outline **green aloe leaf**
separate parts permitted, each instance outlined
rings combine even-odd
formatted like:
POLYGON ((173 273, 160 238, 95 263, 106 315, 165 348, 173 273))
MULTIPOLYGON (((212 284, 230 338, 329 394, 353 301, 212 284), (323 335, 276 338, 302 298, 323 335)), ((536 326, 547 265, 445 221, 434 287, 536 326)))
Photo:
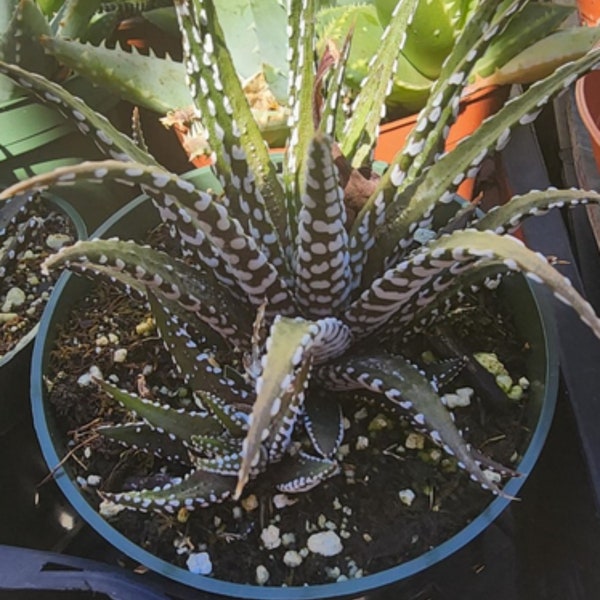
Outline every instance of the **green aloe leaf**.
POLYGON ((197 507, 205 507, 222 501, 230 497, 235 486, 235 478, 221 475, 200 470, 196 470, 182 478, 174 478, 168 483, 158 488, 110 494, 102 492, 101 496, 114 504, 141 511, 153 510, 174 513, 183 508, 191 510, 197 507))
POLYGON ((541 191, 534 191, 521 195, 514 196, 504 205, 493 207, 488 213, 477 219, 473 226, 480 230, 489 230, 498 234, 509 233, 515 230, 528 216, 536 216, 553 209, 580 204, 595 203, 600 203, 600 193, 592 190, 588 191, 575 189, 563 190, 552 188, 541 191))
POLYGON ((296 419, 300 410, 304 385, 310 373, 310 359, 309 350, 319 332, 319 328, 316 323, 300 319, 277 317, 273 323, 266 346, 266 353, 262 359, 262 371, 256 382, 256 399, 253 406, 249 429, 244 440, 242 453, 243 459, 234 496, 238 498, 248 480, 252 466, 259 458, 262 443, 269 437, 279 434, 288 442, 296 419), (273 426, 274 421, 278 421, 278 426, 273 426))
POLYGON ((344 303, 349 292, 350 270, 347 257, 348 245, 348 236, 345 228, 346 216, 343 191, 339 185, 338 174, 333 160, 331 140, 319 135, 313 139, 308 151, 307 174, 299 217, 296 268, 296 299, 308 318, 316 318, 332 314, 344 303))
POLYGON ((175 462, 189 463, 187 447, 179 439, 175 439, 166 432, 161 432, 144 422, 136 422, 117 425, 113 426, 105 425, 96 428, 95 431, 102 435, 120 443, 128 447, 139 449, 152 454, 159 458, 175 462))
MULTIPOLYGON (((364 277, 371 279, 379 272, 386 257, 393 255, 401 241, 410 238, 416 224, 426 222, 435 204, 450 202, 458 185, 467 177, 475 174, 483 160, 490 151, 502 149, 509 139, 512 129, 519 125, 532 122, 552 96, 566 88, 580 75, 595 66, 600 60, 600 49, 594 49, 578 60, 565 64, 548 77, 534 84, 520 95, 508 101, 500 111, 485 121, 470 137, 465 139, 452 151, 442 156, 417 180, 407 205, 406 198, 401 195, 384 210, 380 209, 380 226, 374 230, 375 244, 369 255, 364 277)), ((358 237, 362 236, 360 223, 356 228, 358 237)))
POLYGON ((248 333, 249 313, 241 308, 226 289, 217 284, 212 276, 181 261, 174 260, 165 253, 127 241, 98 239, 90 241, 82 241, 65 248, 48 258, 44 265, 45 270, 63 266, 92 275, 100 274, 129 285, 131 279, 139 283, 144 291, 148 290, 157 297, 164 297, 171 303, 176 303, 184 310, 194 314, 203 322, 223 337, 242 347, 249 344, 248 333), (215 312, 215 306, 219 306, 219 312, 215 312))
POLYGON ((474 455, 469 445, 462 437, 434 387, 421 371, 401 356, 383 355, 354 356, 333 364, 322 369, 320 375, 328 378, 333 389, 366 389, 383 395, 395 406, 406 412, 417 427, 425 432, 448 453, 456 457, 459 463, 479 485, 497 494, 504 495, 497 485, 488 479, 483 470, 486 465, 484 457, 480 454, 474 455), (483 465, 478 464, 483 459, 483 465))
POLYGON ((36 96, 42 103, 54 106, 68 119, 75 124, 85 136, 91 135, 96 143, 103 152, 112 158, 123 161, 133 160, 146 164, 157 164, 153 157, 142 150, 128 137, 118 130, 101 114, 90 108, 85 102, 69 93, 64 87, 50 81, 42 76, 0 61, 0 73, 9 76, 15 83, 36 96))
POLYGON ((368 68, 368 72, 353 103, 352 116, 348 122, 344 132, 344 137, 341 147, 342 152, 350 161, 354 168, 359 168, 366 160, 375 144, 377 132, 385 104, 385 100, 389 92, 389 83, 392 79, 398 53, 403 49, 407 25, 413 17, 417 4, 417 0, 409 0, 399 4, 398 12, 383 33, 381 39, 378 52, 373 58, 368 68))
POLYGON ((294 309, 291 294, 276 268, 270 263, 253 238, 244 232, 238 221, 230 216, 225 206, 215 201, 210 195, 195 188, 189 181, 154 166, 135 163, 108 161, 82 163, 77 166, 57 169, 11 186, 0 194, 0 200, 29 189, 39 190, 54 185, 71 185, 77 181, 88 181, 99 183, 110 180, 132 185, 138 184, 155 202, 163 220, 175 226, 182 241, 197 252, 202 263, 209 269, 215 269, 215 256, 227 270, 254 305, 259 306, 268 298, 267 314, 289 314, 294 309), (210 241, 210 247, 206 248, 206 240, 210 241))
POLYGON ((175 6, 183 37, 184 56, 193 99, 207 134, 214 161, 226 195, 235 206, 239 207, 238 218, 247 221, 263 240, 273 263, 285 273, 283 252, 279 244, 279 239, 285 239, 286 227, 284 192, 257 124, 250 109, 230 55, 225 45, 224 35, 218 20, 214 4, 211 0, 195 0, 189 3, 177 0, 175 6))
POLYGON ((175 437, 183 442, 190 443, 194 435, 214 435, 221 432, 221 425, 211 417, 205 414, 191 412, 184 409, 176 409, 167 404, 163 404, 145 399, 120 389, 105 381, 97 380, 98 385, 125 408, 131 411, 160 433, 164 432, 175 437))
POLYGON ((544 257, 530 250, 518 240, 508 235, 498 235, 489 231, 461 230, 441 237, 386 272, 349 307, 344 315, 344 319, 351 327, 354 334, 361 337, 371 334, 403 308, 409 316, 435 300, 435 290, 443 291, 447 284, 467 270, 501 264, 509 271, 523 272, 528 278, 547 285, 558 298, 573 307, 585 323, 600 337, 600 321, 587 301, 583 299, 570 283, 551 266, 544 257), (418 293, 432 282, 432 294, 426 295, 418 293))
POLYGON ((147 56, 140 54, 134 49, 126 51, 118 47, 108 49, 105 45, 98 46, 56 37, 42 37, 41 41, 45 49, 58 60, 98 85, 108 89, 134 104, 165 114, 178 108, 184 108, 192 105, 192 98, 186 83, 184 65, 169 58, 160 58, 151 54, 147 56))
POLYGON ((56 27, 55 33, 58 37, 76 39, 83 39, 85 35, 92 17, 100 7, 102 0, 65 0, 52 21, 52 25, 56 27))

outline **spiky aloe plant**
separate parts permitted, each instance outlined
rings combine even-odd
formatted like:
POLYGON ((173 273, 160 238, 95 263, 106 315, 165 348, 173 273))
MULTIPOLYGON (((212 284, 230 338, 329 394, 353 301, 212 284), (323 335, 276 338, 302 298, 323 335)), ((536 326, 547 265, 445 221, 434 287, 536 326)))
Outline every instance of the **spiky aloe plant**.
POLYGON ((105 276, 146 297, 165 342, 202 410, 192 413, 155 404, 102 382, 102 387, 140 419, 134 425, 101 428, 106 435, 188 465, 189 474, 162 487, 109 495, 112 500, 132 508, 173 511, 239 496, 250 478, 266 475, 280 490, 306 490, 337 471, 335 456, 342 433, 339 411, 326 409, 332 392, 360 390, 377 394, 453 455, 475 481, 499 495, 503 490, 483 473, 488 466, 510 476, 511 471, 487 459, 462 439, 433 382, 398 350, 404 340, 435 323, 441 307, 464 287, 497 272, 519 272, 548 286, 600 336, 600 322, 587 302, 541 257, 508 234, 527 216, 564 204, 600 200, 599 193, 570 190, 533 191, 484 216, 451 203, 454 191, 465 177, 472 176, 487 154, 505 145, 514 126, 532 121, 547 100, 600 60, 599 49, 565 65, 512 100, 451 153, 439 154, 471 68, 514 13, 528 4, 523 0, 483 0, 459 37, 406 144, 380 178, 366 178, 357 169, 368 162, 398 51, 417 0, 399 2, 347 121, 340 128, 341 84, 349 43, 337 54, 331 51, 317 69, 313 63, 315 8, 313 0, 289 3, 291 135, 280 177, 270 158, 245 99, 211 0, 174 0, 183 38, 189 88, 207 131, 223 193, 216 196, 161 168, 148 153, 58 86, 13 66, 1 63, 0 70, 43 100, 56 105, 104 150, 112 159, 60 169, 15 185, 0 196, 85 181, 134 183, 147 193, 190 259, 184 263, 150 247, 115 239, 76 243, 47 260, 46 266, 105 276), (312 453, 290 453, 292 434, 303 425, 312 443, 312 453), (226 344, 233 364, 218 363, 215 348, 226 344), (192 340, 188 324, 203 335, 192 340), (331 62, 325 89, 321 85, 331 62), (350 220, 349 202, 357 214, 350 220))

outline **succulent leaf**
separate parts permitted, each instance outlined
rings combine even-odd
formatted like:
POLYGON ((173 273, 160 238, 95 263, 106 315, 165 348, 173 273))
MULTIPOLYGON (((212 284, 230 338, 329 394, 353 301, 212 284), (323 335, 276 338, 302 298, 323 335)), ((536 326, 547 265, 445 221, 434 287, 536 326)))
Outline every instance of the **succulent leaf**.
POLYGON ((192 104, 192 98, 185 82, 185 65, 168 58, 160 58, 153 55, 140 55, 136 50, 126 51, 118 47, 110 49, 104 45, 98 46, 78 41, 46 36, 41 38, 42 46, 58 60, 81 75, 90 79, 96 84, 109 89, 132 103, 163 114, 176 109, 188 107, 192 104))
POLYGON ((215 201, 208 193, 198 190, 188 181, 162 169, 148 165, 107 160, 98 162, 87 162, 74 167, 60 168, 48 174, 43 174, 12 186, 0 194, 0 200, 28 189, 44 189, 52 185, 70 185, 79 179, 98 183, 108 180, 138 185, 155 201, 163 220, 173 224, 184 242, 198 250, 200 260, 210 269, 215 267, 213 256, 206 257, 205 239, 209 240, 212 248, 239 286, 256 306, 261 305, 265 297, 269 299, 267 314, 281 313, 289 314, 293 307, 292 298, 285 282, 281 279, 277 270, 267 259, 252 237, 245 233, 238 221, 230 216, 225 206, 215 201), (192 210, 185 208, 191 206, 192 210))
POLYGON ((183 37, 184 56, 187 68, 188 80, 194 101, 206 130, 219 176, 227 198, 239 208, 238 218, 250 225, 250 231, 256 231, 258 237, 262 237, 274 264, 283 268, 285 259, 279 241, 285 230, 285 210, 283 190, 257 124, 250 109, 230 55, 225 45, 223 32, 220 26, 214 4, 211 0, 196 0, 192 2, 177 0, 175 6, 183 37), (273 232, 279 232, 279 239, 273 232))
POLYGON ((414 15, 418 0, 408 0, 397 4, 393 18, 383 33, 378 53, 374 56, 370 65, 368 74, 361 84, 361 89, 354 101, 352 115, 345 128, 344 135, 344 141, 341 145, 342 152, 350 161, 354 168, 359 168, 366 160, 374 147, 379 123, 382 117, 381 111, 385 106, 385 98, 387 97, 396 65, 397 53, 403 49, 406 38, 406 29, 414 15))
POLYGON ((191 312, 215 331, 239 347, 247 346, 249 342, 246 332, 248 314, 236 304, 227 289, 215 284, 212 276, 183 262, 169 259, 167 254, 134 243, 117 240, 98 240, 82 241, 65 248, 48 258, 44 265, 45 270, 62 265, 66 265, 75 270, 98 272, 128 284, 133 279, 144 291, 148 290, 158 297, 163 297, 171 303, 177 303, 183 310, 191 312), (214 311, 214 306, 220 306, 220 312, 214 311))
POLYGON ((380 219, 382 225, 374 230, 375 244, 368 257, 363 276, 369 280, 379 272, 386 257, 390 256, 401 241, 410 237, 415 227, 427 222, 428 217, 436 203, 448 203, 457 187, 466 177, 476 174, 481 163, 490 151, 502 149, 507 142, 514 127, 532 122, 545 104, 553 95, 566 88, 582 73, 588 70, 600 61, 600 49, 594 49, 580 59, 562 66, 547 78, 535 83, 526 91, 508 101, 500 111, 488 119, 468 138, 461 141, 454 150, 440 157, 419 179, 408 204, 402 195, 393 201, 385 211, 385 217, 380 219))
POLYGON ((522 195, 513 196, 508 203, 493 208, 484 215, 477 219, 473 226, 480 230, 488 230, 500 234, 513 232, 528 216, 537 216, 555 208, 561 208, 574 205, 600 202, 600 193, 592 190, 588 191, 575 189, 561 190, 551 188, 541 191, 536 190, 522 195))
POLYGON ((221 475, 201 470, 195 470, 181 478, 173 478, 169 483, 150 489, 117 493, 101 493, 104 498, 116 504, 132 509, 143 511, 154 510, 175 513, 181 508, 192 510, 198 507, 205 507, 222 501, 230 497, 235 486, 235 478, 221 475))
POLYGON ((189 412, 184 409, 176 409, 167 404, 152 401, 120 389, 105 381, 97 380, 98 386, 116 400, 124 407, 131 411, 160 433, 166 433, 172 439, 176 438, 184 442, 190 443, 194 435, 215 435, 221 432, 221 427, 218 422, 206 414, 189 412))
POLYGON ((202 335, 204 346, 200 348, 196 340, 200 341, 197 337, 193 338, 189 330, 187 321, 178 315, 176 303, 164 297, 159 298, 149 289, 147 295, 156 325, 165 345, 184 380, 193 390, 203 389, 207 393, 213 393, 221 396, 232 402, 246 402, 249 391, 227 376, 215 356, 217 350, 226 350, 222 338, 215 335, 202 335))
POLYGON ((66 118, 75 123, 79 130, 85 135, 91 135, 98 146, 104 153, 113 158, 122 161, 134 160, 144 164, 156 164, 154 158, 142 150, 129 138, 118 130, 101 114, 91 109, 85 102, 69 93, 63 86, 52 82, 40 75, 24 70, 17 66, 0 61, 0 73, 8 76, 17 84, 36 96, 42 103, 54 105, 66 118))
POLYGON ((333 158, 330 140, 320 135, 314 138, 308 150, 307 173, 299 218, 296 267, 296 299, 308 318, 319 318, 335 312, 344 303, 349 292, 350 274, 348 259, 348 236, 345 228, 346 214, 343 195, 333 158))
POLYGON ((235 496, 239 497, 249 477, 251 467, 258 458, 262 443, 276 432, 283 438, 278 452, 284 451, 301 408, 303 389, 310 373, 310 349, 319 332, 318 324, 310 321, 277 317, 273 323, 262 360, 262 371, 256 382, 256 400, 253 406, 249 429, 244 440, 242 455, 243 459, 239 473, 235 496), (270 425, 276 419, 280 424, 278 428, 274 428, 270 425))
POLYGON ((468 270, 502 263, 509 271, 521 271, 532 280, 546 284, 558 298, 570 305, 579 313, 581 319, 600 336, 600 321, 590 306, 576 291, 569 282, 550 266, 544 257, 528 249, 518 240, 507 235, 501 236, 488 231, 462 230, 441 237, 386 272, 348 308, 343 319, 351 326, 355 336, 360 337, 371 334, 390 319, 394 314, 403 309, 410 319, 416 310, 434 301, 436 289, 441 292, 448 282, 468 270), (418 292, 431 282, 431 294, 424 295, 418 292))
POLYGON ((120 443, 126 446, 142 450, 152 454, 159 458, 175 462, 188 463, 188 451, 186 446, 178 439, 173 439, 168 433, 159 431, 145 422, 137 422, 111 426, 105 425, 96 428, 95 431, 102 435, 120 443))
POLYGON ((296 456, 286 456, 281 463, 277 464, 269 471, 269 475, 275 486, 279 490, 286 493, 298 493, 308 491, 325 480, 335 475, 339 472, 339 466, 336 461, 328 458, 316 457, 300 451, 296 456))
POLYGON ((425 432, 448 453, 456 457, 462 467, 468 471, 469 475, 485 489, 490 489, 493 493, 503 495, 501 489, 487 478, 478 462, 473 458, 470 447, 463 439, 456 428, 452 419, 433 386, 421 371, 401 357, 388 355, 350 357, 342 363, 333 363, 321 369, 318 376, 328 379, 334 389, 365 389, 382 394, 394 405, 407 412, 414 424, 425 432))

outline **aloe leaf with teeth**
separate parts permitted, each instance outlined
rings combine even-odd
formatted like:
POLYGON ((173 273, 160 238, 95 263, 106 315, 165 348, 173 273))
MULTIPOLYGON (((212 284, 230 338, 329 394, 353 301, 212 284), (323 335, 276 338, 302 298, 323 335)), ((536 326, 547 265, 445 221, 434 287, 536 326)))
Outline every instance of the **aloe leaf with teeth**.
MULTIPOLYGON (((487 479, 487 467, 508 478, 516 473, 486 457, 461 436, 439 393, 441 378, 431 377, 413 357, 404 356, 404 343, 435 326, 453 298, 492 276, 517 272, 547 286, 600 336, 600 321, 590 306, 542 256, 535 253, 507 234, 525 218, 554 207, 600 200, 598 193, 552 189, 516 196, 503 207, 482 217, 450 200, 461 179, 474 173, 485 156, 503 146, 515 126, 531 121, 546 101, 600 61, 600 50, 590 51, 518 95, 453 151, 442 155, 443 141, 475 64, 526 1, 481 2, 461 30, 408 143, 381 177, 369 180, 363 208, 352 221, 347 180, 366 161, 374 139, 375 119, 363 138, 359 124, 372 114, 380 115, 396 56, 384 41, 372 64, 385 80, 365 87, 357 97, 347 129, 334 126, 341 113, 340 79, 349 48, 344 46, 334 66, 334 52, 314 64, 313 2, 289 4, 292 70, 290 77, 292 132, 281 178, 272 165, 234 69, 213 2, 209 0, 175 0, 192 100, 205 121, 223 190, 208 192, 160 167, 154 159, 67 92, 12 66, 0 63, 0 70, 43 100, 57 106, 95 140, 112 159, 55 170, 10 187, 0 198, 61 185, 113 181, 141 187, 186 253, 186 262, 134 242, 95 240, 71 246, 47 260, 46 268, 66 268, 95 277, 108 277, 147 299, 164 342, 199 407, 195 412, 157 406, 105 386, 105 390, 137 415, 139 444, 132 424, 122 430, 109 423, 104 434, 159 455, 160 436, 168 435, 171 450, 188 468, 188 476, 154 489, 109 494, 106 498, 132 508, 175 511, 240 496, 257 478, 287 492, 304 491, 338 472, 336 453, 344 435, 340 415, 354 390, 379 396, 395 415, 405 417, 456 458, 473 480, 499 495, 503 486, 487 479), (191 434, 197 422, 211 429, 191 434)), ((417 3, 401 3, 385 40, 401 40, 417 3)))

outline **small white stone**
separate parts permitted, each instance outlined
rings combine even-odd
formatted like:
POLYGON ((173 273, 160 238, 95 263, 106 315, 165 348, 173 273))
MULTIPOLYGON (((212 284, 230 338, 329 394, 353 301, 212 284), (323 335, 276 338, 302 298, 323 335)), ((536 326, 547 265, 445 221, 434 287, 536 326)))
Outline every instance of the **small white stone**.
POLYGON ((25 303, 26 299, 26 295, 24 291, 18 287, 13 287, 8 290, 6 296, 5 301, 2 307, 2 312, 6 313, 10 312, 13 308, 18 307, 25 303))
POLYGON ((355 447, 358 451, 367 449, 369 445, 369 439, 365 436, 358 436, 355 447))
POLYGON ((492 483, 500 483, 502 479, 501 475, 498 473, 489 469, 483 471, 484 476, 485 474, 486 479, 492 483))
POLYGON ((289 550, 284 553, 283 561, 286 566, 293 568, 299 566, 303 561, 302 557, 297 551, 293 550, 289 550))
POLYGON ((281 493, 282 494, 277 494, 273 496, 273 504, 277 509, 281 509, 285 507, 290 506, 298 502, 298 499, 293 499, 285 494, 281 493))
POLYGON ((365 419, 368 415, 368 411, 366 407, 362 407, 353 414, 355 421, 359 421, 365 419))
POLYGON ((471 398, 474 392, 473 388, 466 387, 456 389, 455 393, 449 393, 444 395, 443 399, 447 408, 466 407, 471 404, 471 398))
POLYGON ((188 558, 186 562, 187 567, 189 571, 195 574, 204 575, 209 575, 212 571, 212 563, 209 554, 206 552, 201 552, 199 553, 191 553, 188 558))
POLYGON ((120 341, 118 336, 117 335, 113 333, 109 333, 108 335, 108 339, 112 344, 116 344, 120 341))
POLYGON ((294 533, 292 532, 286 532, 281 535, 282 544, 287 547, 293 545, 296 541, 296 537, 294 533))
POLYGON ((101 347, 107 346, 109 344, 109 340, 107 336, 103 335, 101 335, 96 338, 95 342, 96 346, 101 347))
POLYGON ((334 556, 342 552, 343 548, 340 537, 333 531, 329 530, 313 534, 308 538, 307 543, 309 550, 313 553, 325 556, 334 556))
POLYGON ((92 474, 88 476, 86 481, 89 486, 95 487, 99 486, 101 482, 101 477, 98 475, 94 475, 92 474))
POLYGON ((55 233, 47 236, 46 241, 46 246, 53 250, 58 250, 72 241, 72 239, 68 234, 55 233))
POLYGON ((127 358, 127 349, 123 348, 118 348, 113 354, 113 361, 116 363, 124 363, 127 358))
POLYGON ((270 525, 266 528, 262 530, 260 537, 262 542, 266 549, 275 549, 281 545, 280 530, 276 525, 270 525))
POLYGON ((264 585, 268 580, 270 575, 268 570, 264 565, 260 565, 256 567, 256 583, 259 585, 264 585))
POLYGON ((411 432, 407 437, 404 445, 406 448, 411 449, 420 450, 424 448, 425 442, 425 438, 422 434, 415 432, 411 432))
POLYGON ((399 491, 398 495, 401 502, 407 506, 411 506, 414 501, 416 496, 415 492, 411 489, 404 489, 399 491))
POLYGON ((109 500, 104 500, 100 503, 99 510, 99 514, 106 518, 110 518, 113 517, 122 511, 126 508, 124 506, 113 502, 109 500))

